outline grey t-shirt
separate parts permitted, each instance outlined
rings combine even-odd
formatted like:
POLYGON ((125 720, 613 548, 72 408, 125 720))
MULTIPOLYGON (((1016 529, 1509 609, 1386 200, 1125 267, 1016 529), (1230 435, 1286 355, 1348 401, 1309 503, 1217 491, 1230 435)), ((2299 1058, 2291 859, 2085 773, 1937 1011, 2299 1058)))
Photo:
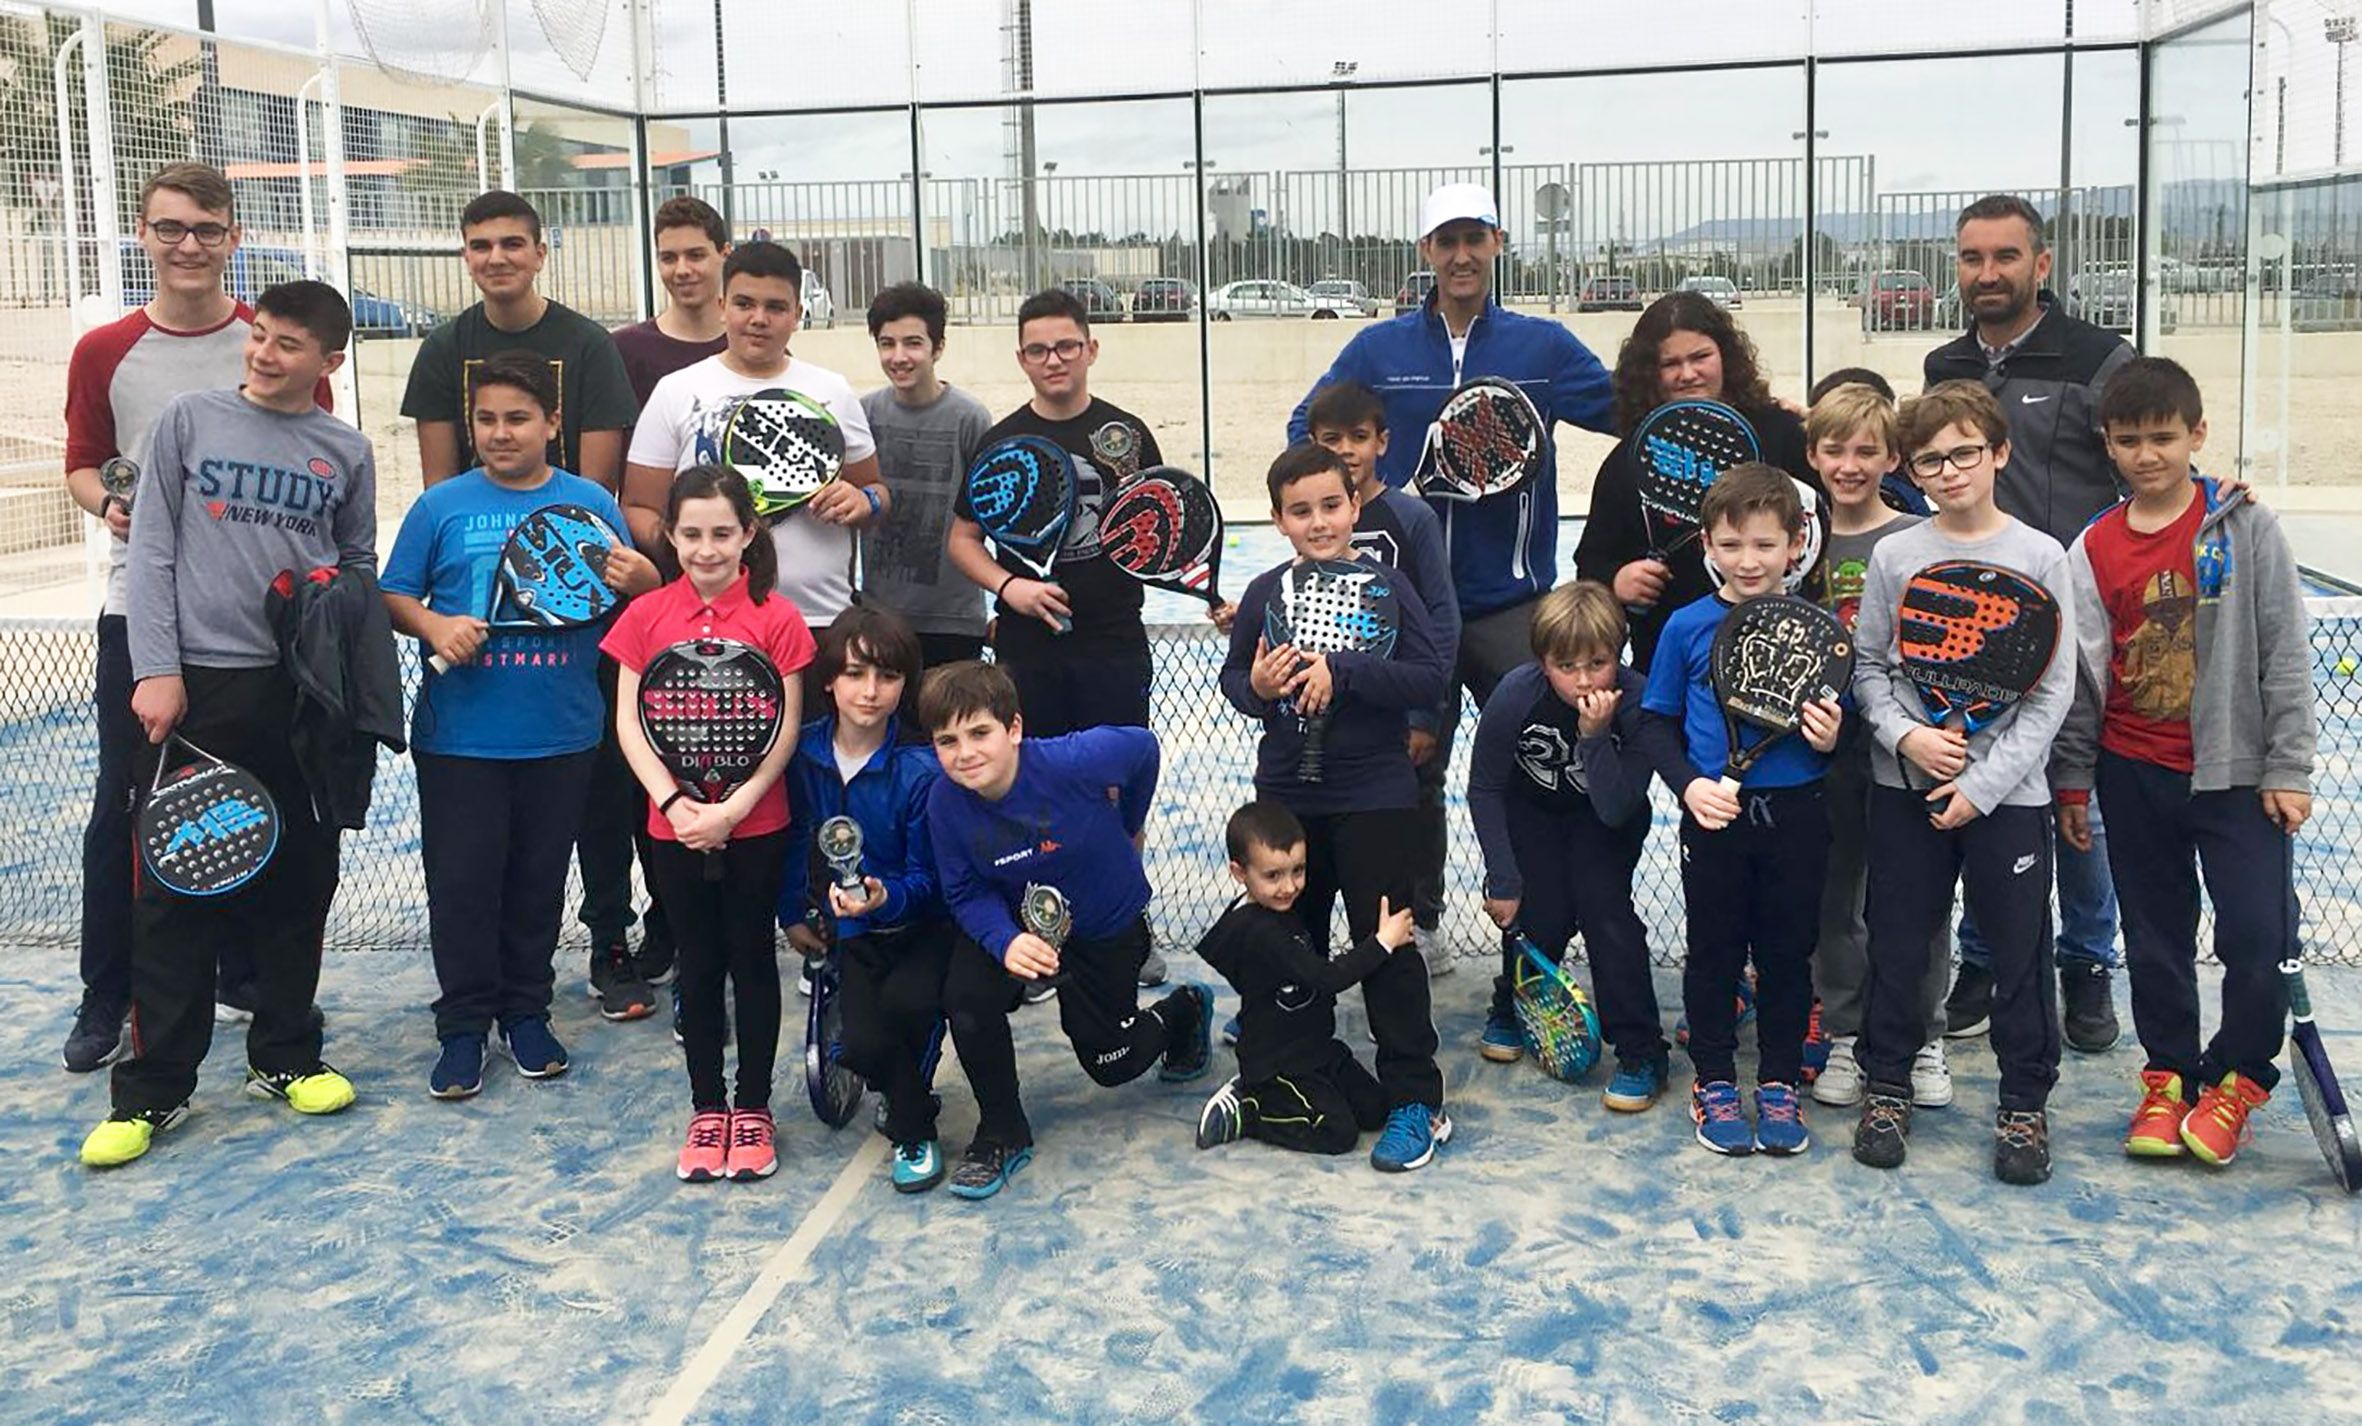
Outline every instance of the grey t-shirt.
POLYGON ((881 474, 894 502, 886 521, 863 530, 861 541, 864 597, 904 615, 918 632, 980 636, 986 624, 985 593, 954 567, 946 556, 946 540, 960 483, 993 420, 981 401, 948 385, 934 402, 920 408, 903 405, 889 387, 864 395, 861 402, 877 446, 881 474))
POLYGON ((282 570, 302 574, 318 567, 375 567, 375 473, 371 443, 360 431, 313 407, 294 415, 257 406, 235 390, 193 393, 176 398, 158 417, 137 491, 128 558, 128 633, 134 679, 176 674, 185 666, 249 668, 274 666, 280 655, 266 613, 266 590, 282 570))

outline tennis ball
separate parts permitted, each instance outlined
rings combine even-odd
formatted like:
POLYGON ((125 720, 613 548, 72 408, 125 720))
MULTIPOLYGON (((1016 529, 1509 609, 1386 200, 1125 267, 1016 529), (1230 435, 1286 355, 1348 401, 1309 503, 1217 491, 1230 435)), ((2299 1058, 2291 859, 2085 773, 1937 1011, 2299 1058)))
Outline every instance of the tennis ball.
POLYGON ((2358 666, 2356 660, 2349 655, 2340 658, 2336 666, 2336 672, 2342 676, 2352 676, 2357 672, 2358 666))
POLYGON ((1240 537, 1234 533, 1226 537, 1226 543, 1229 548, 1238 548, 1240 544, 1240 537))

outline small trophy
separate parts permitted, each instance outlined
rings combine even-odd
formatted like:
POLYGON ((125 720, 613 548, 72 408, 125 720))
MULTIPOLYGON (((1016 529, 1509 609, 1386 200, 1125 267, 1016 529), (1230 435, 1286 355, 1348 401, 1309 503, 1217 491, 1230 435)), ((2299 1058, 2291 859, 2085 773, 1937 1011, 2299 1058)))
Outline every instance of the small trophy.
POLYGON ((840 815, 825 820, 818 827, 815 838, 819 850, 829 869, 835 884, 847 897, 858 901, 865 895, 860 865, 864 844, 863 832, 858 823, 849 817, 840 815))
POLYGON ((1019 906, 1019 919, 1026 930, 1046 942, 1054 949, 1061 950, 1072 928, 1073 918, 1070 906, 1063 893, 1053 886, 1031 883, 1025 887, 1019 906))
POLYGON ((103 504, 120 504, 127 514, 131 511, 133 497, 140 475, 140 467, 128 458, 118 455, 104 462, 99 468, 101 482, 105 497, 103 504))

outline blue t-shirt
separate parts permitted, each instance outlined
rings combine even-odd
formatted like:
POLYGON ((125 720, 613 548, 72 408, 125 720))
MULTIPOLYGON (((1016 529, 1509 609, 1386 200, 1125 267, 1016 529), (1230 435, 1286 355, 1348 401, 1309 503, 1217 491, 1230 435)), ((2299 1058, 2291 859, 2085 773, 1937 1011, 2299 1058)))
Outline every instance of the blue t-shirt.
MULTIPOLYGON (((1710 594, 1676 610, 1665 623, 1652 660, 1643 701, 1646 710, 1682 720, 1685 751, 1701 776, 1720 777, 1729 758, 1724 718, 1711 682, 1711 651, 1718 628, 1732 606, 1710 594)), ((1827 756, 1814 751, 1799 732, 1783 736, 1741 780, 1745 789, 1764 790, 1808 785, 1824 778, 1827 756)), ((1764 734, 1750 727, 1743 733, 1743 746, 1752 746, 1764 734)))
MULTIPOLYGON (((493 629, 475 662, 424 676, 412 719, 411 744, 429 754, 509 760, 564 755, 594 747, 600 740, 605 709, 596 676, 602 624, 567 629, 527 630, 493 629)), ((628 542, 628 528, 614 496, 587 479, 554 468, 545 483, 524 491, 497 485, 478 467, 425 490, 406 515, 379 579, 384 591, 420 599, 437 613, 485 617, 500 552, 511 530, 528 515, 554 504, 578 504, 603 518, 628 542)))

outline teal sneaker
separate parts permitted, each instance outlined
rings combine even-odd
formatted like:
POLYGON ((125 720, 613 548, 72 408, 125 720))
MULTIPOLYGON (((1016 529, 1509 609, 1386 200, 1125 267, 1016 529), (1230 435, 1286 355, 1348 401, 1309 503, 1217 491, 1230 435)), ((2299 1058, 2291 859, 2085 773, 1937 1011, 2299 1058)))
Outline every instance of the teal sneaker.
POLYGON ((938 1144, 932 1140, 895 1144, 891 1174, 893 1186, 898 1193, 913 1194, 928 1191, 943 1179, 945 1171, 938 1144))
POLYGON ((1666 1059, 1640 1060, 1619 1060, 1613 1075, 1601 1094, 1603 1106, 1608 1110, 1625 1113, 1643 1112, 1651 1108, 1661 1095, 1669 1079, 1669 1065, 1666 1059))
POLYGON ((1743 1114, 1741 1098, 1735 1084, 1727 1080, 1698 1083, 1694 1086, 1691 1110, 1698 1142, 1712 1152, 1728 1156, 1749 1156, 1755 1148, 1754 1135, 1743 1114))
POLYGON ((1521 1059, 1525 1050, 1524 1032, 1512 1009, 1506 1006, 1495 1006, 1488 1011, 1487 1020, 1480 1038, 1479 1050, 1481 1057, 1488 1061, 1503 1064, 1514 1063, 1521 1059))
POLYGON ((972 1200, 989 1198, 1002 1190, 1016 1173, 1030 1162, 1032 1151, 1030 1146, 1012 1148, 989 1144, 977 1143, 971 1145, 957 1169, 951 1175, 947 1190, 956 1197, 972 1200))
POLYGON ((1396 1173, 1416 1170, 1430 1162, 1441 1145, 1449 1140, 1453 1127, 1447 1115, 1422 1103, 1399 1105, 1391 1111, 1381 1134, 1371 1153, 1371 1165, 1381 1172, 1396 1173))

